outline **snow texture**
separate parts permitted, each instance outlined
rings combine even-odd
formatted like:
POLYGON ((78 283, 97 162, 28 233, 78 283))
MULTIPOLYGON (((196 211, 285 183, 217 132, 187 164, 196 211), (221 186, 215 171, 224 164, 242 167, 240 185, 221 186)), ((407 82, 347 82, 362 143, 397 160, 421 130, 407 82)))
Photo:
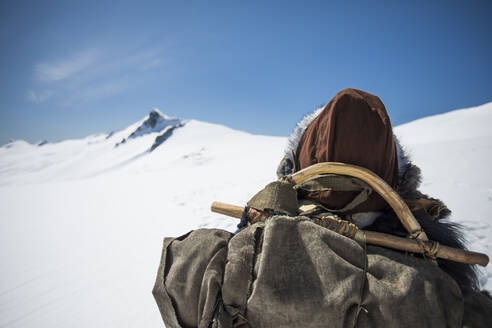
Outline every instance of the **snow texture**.
MULTIPOLYGON (((218 125, 191 120, 170 119, 157 112, 156 123, 152 125, 152 114, 123 130, 55 143, 46 143, 41 147, 22 141, 14 141, 0 147, 0 257, 2 265, 0 284, 0 327, 161 327, 162 322, 151 293, 160 258, 163 236, 178 236, 196 228, 213 227, 235 230, 236 220, 210 212, 210 204, 215 200, 242 205, 267 183, 276 179, 276 168, 282 156, 287 138, 253 135, 218 125), (162 144, 150 151, 159 136, 162 144), (122 139, 127 141, 115 147, 122 139)), ((492 176, 487 168, 492 159, 491 133, 487 127, 492 121, 492 102, 482 106, 421 119, 395 128, 395 134, 423 173, 422 191, 443 200, 454 211, 451 220, 464 224, 471 249, 492 255, 492 230, 488 218, 492 210, 492 176)), ((482 269, 482 286, 492 291, 492 268, 482 269)))

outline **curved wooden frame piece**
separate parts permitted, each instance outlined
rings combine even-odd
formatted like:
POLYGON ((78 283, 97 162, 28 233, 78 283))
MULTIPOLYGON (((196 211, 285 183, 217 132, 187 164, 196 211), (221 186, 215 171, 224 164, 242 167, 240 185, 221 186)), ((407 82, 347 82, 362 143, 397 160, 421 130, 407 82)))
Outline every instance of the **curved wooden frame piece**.
POLYGON ((319 174, 336 174, 349 176, 357 178, 365 182, 373 188, 392 208, 407 231, 411 234, 419 232, 415 238, 420 240, 427 241, 428 237, 422 229, 405 202, 401 198, 386 182, 373 172, 365 168, 359 166, 336 162, 325 162, 312 165, 289 176, 296 185, 305 181, 319 174))

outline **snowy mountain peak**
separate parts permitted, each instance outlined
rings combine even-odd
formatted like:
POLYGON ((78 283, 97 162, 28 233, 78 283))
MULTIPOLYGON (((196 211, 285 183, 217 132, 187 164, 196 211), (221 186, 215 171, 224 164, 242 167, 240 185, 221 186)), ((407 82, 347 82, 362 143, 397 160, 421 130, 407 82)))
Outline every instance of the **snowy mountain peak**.
POLYGON ((161 131, 168 126, 177 124, 181 123, 181 120, 177 118, 172 118, 162 113, 157 109, 153 109, 146 118, 141 124, 129 137, 130 138, 141 136, 141 135, 153 132, 157 132, 161 131))
POLYGON ((185 122, 178 118, 173 118, 166 115, 161 112, 156 108, 153 108, 150 112, 137 126, 130 134, 115 145, 117 147, 125 143, 131 139, 154 133, 159 133, 155 140, 150 149, 152 151, 170 137, 173 131, 177 128, 184 126, 185 122))

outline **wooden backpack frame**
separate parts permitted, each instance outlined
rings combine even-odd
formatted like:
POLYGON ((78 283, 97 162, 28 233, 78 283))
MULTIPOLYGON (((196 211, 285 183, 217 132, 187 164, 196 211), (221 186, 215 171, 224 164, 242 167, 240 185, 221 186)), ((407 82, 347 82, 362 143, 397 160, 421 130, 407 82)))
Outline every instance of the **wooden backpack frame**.
MULTIPOLYGON (((398 250, 427 255, 432 258, 440 258, 468 264, 478 264, 485 267, 489 261, 489 257, 485 254, 458 249, 441 245, 434 241, 430 241, 421 226, 415 218, 405 202, 401 198, 384 180, 371 171, 365 168, 348 164, 336 162, 325 162, 313 165, 299 171, 289 176, 295 185, 299 184, 318 175, 327 174, 333 174, 349 176, 360 179, 372 187, 393 209, 402 224, 409 234, 407 239, 387 234, 371 231, 357 230, 354 239, 364 241, 369 244, 376 245, 398 250)), ((236 218, 243 218, 244 207, 227 204, 219 202, 213 202, 211 209, 212 211, 236 218)))

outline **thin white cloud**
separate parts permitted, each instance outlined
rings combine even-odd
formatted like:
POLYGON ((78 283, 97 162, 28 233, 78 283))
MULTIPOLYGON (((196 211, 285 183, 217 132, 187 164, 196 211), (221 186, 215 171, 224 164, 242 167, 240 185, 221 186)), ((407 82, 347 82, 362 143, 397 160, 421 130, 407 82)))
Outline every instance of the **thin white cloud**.
POLYGON ((111 81, 106 83, 105 83, 91 87, 85 88, 81 94, 85 99, 96 100, 108 97, 122 92, 127 89, 127 81, 111 81))
POLYGON ((44 90, 36 92, 37 91, 29 90, 27 94, 27 97, 28 101, 35 103, 40 103, 44 102, 48 100, 54 96, 54 91, 52 90, 44 90))
POLYGON ((47 62, 41 63, 36 66, 36 76, 39 81, 46 82, 52 82, 64 80, 71 77, 95 64, 98 58, 98 52, 94 51, 84 51, 68 58, 51 62, 47 62))
POLYGON ((154 69, 162 65, 162 49, 153 47, 126 52, 121 50, 105 51, 101 49, 83 51, 65 58, 50 62, 44 62, 37 64, 34 68, 34 86, 27 92, 27 100, 34 103, 41 103, 49 100, 62 106, 69 106, 79 103, 92 102, 121 93, 137 84, 143 83, 146 76, 154 69))
POLYGON ((116 80, 118 79, 113 79, 100 82, 96 81, 90 85, 76 86, 67 86, 64 91, 62 96, 56 99, 58 104, 64 107, 68 107, 78 103, 88 103, 122 93, 130 87, 130 83, 124 79, 116 80))

